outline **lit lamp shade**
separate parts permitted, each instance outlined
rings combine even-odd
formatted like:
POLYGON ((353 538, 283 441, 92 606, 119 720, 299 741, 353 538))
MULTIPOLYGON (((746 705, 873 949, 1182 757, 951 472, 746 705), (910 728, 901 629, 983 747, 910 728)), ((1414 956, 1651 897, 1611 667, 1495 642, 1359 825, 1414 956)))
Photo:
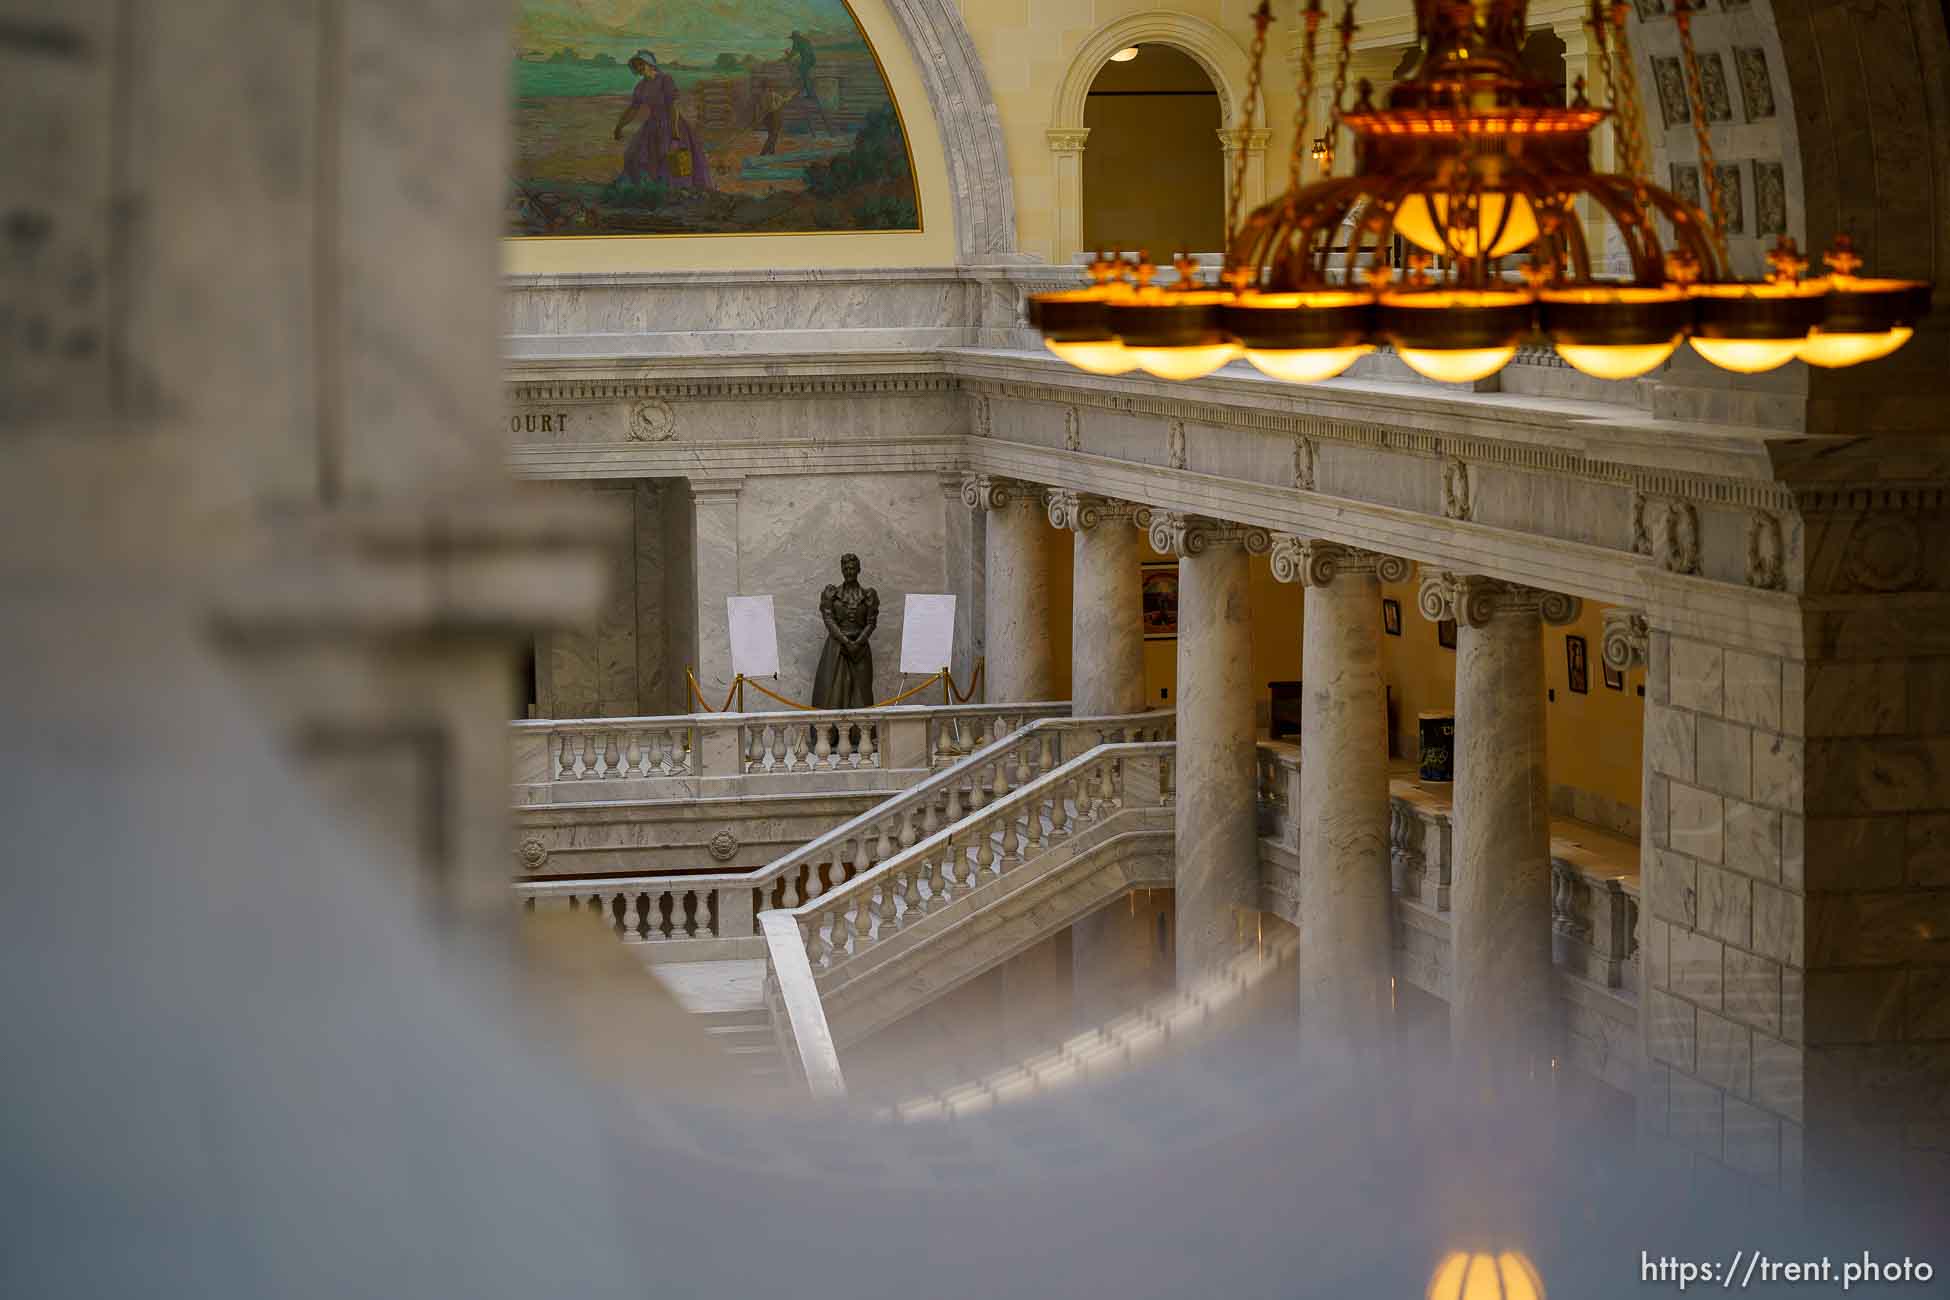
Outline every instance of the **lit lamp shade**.
POLYGON ((1137 362, 1108 327, 1106 309, 1112 298, 1128 295, 1128 289, 1109 287, 1092 288, 1032 295, 1029 300, 1029 320, 1043 334, 1045 347, 1059 358, 1087 372, 1103 375, 1123 374, 1137 367, 1137 362))
POLYGON ((1518 345, 1533 326, 1534 302, 1529 293, 1512 290, 1411 289, 1382 295, 1379 308, 1379 328, 1411 368, 1434 381, 1454 383, 1474 382, 1500 370, 1514 358, 1518 345))
POLYGON ((1695 313, 1692 301, 1679 286, 1572 285, 1539 292, 1540 324, 1559 355, 1578 371, 1598 379, 1623 380, 1645 374, 1672 356, 1690 327, 1695 313))
POLYGON ((1281 293, 1245 293, 1221 309, 1224 328, 1241 345, 1246 359, 1264 375, 1292 382, 1319 382, 1344 372, 1356 360, 1374 349, 1368 341, 1375 323, 1375 299, 1370 293, 1341 290, 1312 290, 1281 293))
POLYGON ((1448 257, 1475 258, 1479 249, 1487 244, 1489 257, 1503 257, 1534 243, 1539 233, 1534 211, 1527 197, 1486 190, 1478 195, 1475 225, 1453 230, 1449 225, 1450 199, 1446 193, 1416 193, 1403 200, 1394 213, 1394 231, 1426 252, 1448 257))
POLYGON ((1499 1254, 1452 1252, 1439 1263, 1427 1290, 1427 1300, 1546 1300, 1546 1292, 1540 1276, 1529 1260, 1519 1252, 1504 1252, 1499 1254))
POLYGON ((1930 286, 1925 282, 1836 277, 1824 302, 1825 310, 1821 323, 1800 346, 1796 355, 1808 364, 1826 368, 1843 367, 1888 356, 1911 339, 1916 322, 1930 310, 1930 286))
POLYGON ((1220 309, 1235 296, 1225 291, 1153 289, 1107 305, 1106 323, 1141 369, 1162 379, 1186 380, 1204 377, 1238 357, 1240 348, 1224 331, 1220 309))
POLYGON ((1696 312, 1692 348, 1712 364, 1728 371, 1753 374, 1773 370, 1795 358, 1811 330, 1821 322, 1829 284, 1819 280, 1788 284, 1707 284, 1690 286, 1696 312))

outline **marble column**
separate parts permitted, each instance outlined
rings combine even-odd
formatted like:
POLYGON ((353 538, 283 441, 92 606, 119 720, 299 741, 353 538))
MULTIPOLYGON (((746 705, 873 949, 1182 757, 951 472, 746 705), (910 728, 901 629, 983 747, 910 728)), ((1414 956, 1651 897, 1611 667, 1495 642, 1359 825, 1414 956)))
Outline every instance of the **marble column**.
POLYGON ((1542 625, 1573 622, 1582 608, 1579 599, 1484 577, 1430 574, 1421 583, 1418 603, 1425 617, 1454 619, 1458 625, 1454 807, 1455 861, 1452 891, 1450 1026, 1452 1044, 1464 1066, 1487 1078, 1521 1081, 1543 1066, 1556 1043, 1551 948, 1551 872, 1542 625))
POLYGON ((1154 549, 1180 558, 1176 786, 1176 972, 1180 987, 1220 966, 1255 937, 1259 877, 1256 799, 1256 728, 1247 555, 1267 552, 1271 539, 1266 531, 1199 517, 1160 512, 1152 517, 1149 533, 1154 549))
MULTIPOLYGON (((696 648, 695 672, 702 692, 713 710, 722 704, 733 680, 726 597, 739 593, 739 497, 743 483, 739 478, 693 478, 690 482, 693 505, 693 539, 696 648)), ((698 708, 694 699, 689 707, 698 708)))
POLYGON ((1044 532, 1047 526, 1043 492, 1029 484, 977 474, 964 480, 962 494, 965 505, 987 512, 984 596, 984 625, 986 645, 985 698, 990 703, 1046 701, 1055 695, 1054 659, 1050 642, 1049 576, 1044 532))
POLYGON ((1145 707, 1141 610, 1141 537, 1131 525, 1138 509, 1127 502, 1054 489, 1048 495, 1048 519, 1054 527, 1073 531, 1072 654, 1072 709, 1075 716, 1109 716, 1139 712, 1145 707))
POLYGON ((1273 544, 1272 567, 1276 579, 1305 583, 1303 648, 1304 714, 1300 781, 1299 1016, 1303 1042, 1311 1055, 1350 1060, 1380 1045, 1391 1015, 1392 915, 1386 697, 1380 669, 1380 582, 1407 580, 1409 562, 1330 543, 1282 537, 1273 544))

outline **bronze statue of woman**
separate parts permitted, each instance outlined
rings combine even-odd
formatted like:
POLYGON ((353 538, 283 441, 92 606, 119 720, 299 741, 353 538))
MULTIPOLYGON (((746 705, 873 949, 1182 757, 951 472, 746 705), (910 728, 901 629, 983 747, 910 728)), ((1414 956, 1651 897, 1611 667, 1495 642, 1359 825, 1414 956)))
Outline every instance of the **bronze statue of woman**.
POLYGON ((811 701, 816 708, 867 708, 873 704, 874 665, 869 639, 877 624, 879 605, 877 591, 859 583, 860 561, 856 554, 848 553, 841 556, 842 583, 823 588, 819 606, 829 637, 819 661, 811 701))

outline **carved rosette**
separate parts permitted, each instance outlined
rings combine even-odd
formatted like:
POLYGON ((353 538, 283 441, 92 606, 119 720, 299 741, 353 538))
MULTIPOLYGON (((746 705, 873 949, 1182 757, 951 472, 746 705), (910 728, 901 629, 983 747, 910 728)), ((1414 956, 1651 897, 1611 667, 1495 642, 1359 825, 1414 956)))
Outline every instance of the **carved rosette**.
POLYGON ((1345 545, 1279 534, 1274 537, 1269 556, 1274 578, 1281 582, 1299 582, 1309 586, 1328 586, 1339 576, 1372 576, 1382 582, 1405 582, 1413 570, 1413 564, 1404 558, 1380 554, 1345 545))
POLYGON ((1601 638, 1601 655, 1605 665, 1620 673, 1647 662, 1649 642, 1649 624, 1642 612, 1624 608, 1612 608, 1604 611, 1601 638))
POLYGON ((1045 509, 1043 492, 1033 485, 1010 479, 977 474, 964 476, 960 493, 964 504, 970 509, 996 511, 1012 508, 1045 509))
POLYGON ((531 837, 523 840, 518 851, 518 857, 525 868, 530 871, 538 870, 548 861, 549 853, 548 846, 539 839, 531 837))
POLYGON ((1139 509, 1129 502, 1061 489, 1050 489, 1047 496, 1047 513, 1050 524, 1059 529, 1079 531, 1092 529, 1108 521, 1131 519, 1139 509))
POLYGON ((1546 624, 1563 625, 1575 621, 1583 609, 1581 598, 1476 575, 1459 575, 1444 572, 1424 575, 1418 590, 1418 609, 1430 621, 1453 619, 1461 626, 1482 628, 1498 616, 1535 612, 1546 624))
POLYGON ((1153 550, 1184 559, 1218 546, 1236 546, 1252 554, 1266 554, 1272 547, 1272 534, 1264 528, 1167 511, 1153 511, 1147 531, 1153 550))
POLYGON ((735 834, 728 830, 721 830, 711 837, 707 845, 707 851, 714 860, 724 862, 731 860, 736 854, 740 846, 740 842, 735 834))

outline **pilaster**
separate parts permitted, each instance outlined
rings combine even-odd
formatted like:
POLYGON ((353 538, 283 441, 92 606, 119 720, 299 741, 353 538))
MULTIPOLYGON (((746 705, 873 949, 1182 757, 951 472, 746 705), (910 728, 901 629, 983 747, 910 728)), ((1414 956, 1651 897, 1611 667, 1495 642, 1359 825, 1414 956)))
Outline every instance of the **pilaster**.
POLYGON ((733 680, 727 599, 740 591, 739 542, 739 502, 744 479, 735 477, 692 478, 690 482, 693 516, 693 555, 695 579, 696 676, 710 707, 717 708, 733 680))

